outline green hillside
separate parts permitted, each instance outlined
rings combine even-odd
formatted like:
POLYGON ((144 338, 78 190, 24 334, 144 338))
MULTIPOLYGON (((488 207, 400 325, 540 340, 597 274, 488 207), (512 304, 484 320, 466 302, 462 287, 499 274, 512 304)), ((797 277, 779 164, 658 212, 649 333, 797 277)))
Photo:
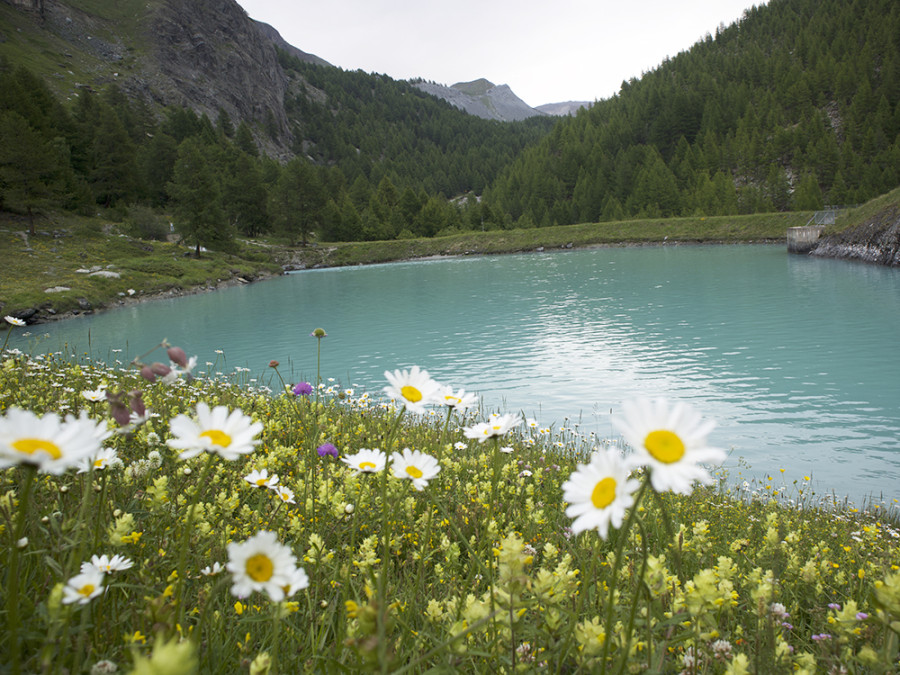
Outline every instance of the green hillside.
POLYGON ((617 219, 636 216, 747 213, 772 210, 815 209, 824 204, 857 204, 896 187, 900 178, 900 7, 890 0, 776 0, 747 11, 742 20, 701 41, 640 78, 623 82, 620 94, 560 123, 540 145, 523 153, 487 191, 486 202, 515 220, 539 225, 617 219))
POLYGON ((305 63, 262 39, 245 13, 234 3, 91 2, 47 5, 47 16, 0 3, 4 40, 0 41, 0 209, 28 218, 58 209, 86 215, 100 212, 119 222, 147 207, 166 218, 190 246, 230 251, 237 236, 273 235, 285 243, 394 240, 579 223, 814 210, 827 203, 858 204, 895 188, 900 178, 900 8, 889 0, 772 0, 645 74, 623 83, 620 93, 571 118, 502 123, 474 118, 406 83, 381 75, 305 63), (270 99, 254 107, 241 86, 274 76, 270 99), (239 108, 208 110, 210 100, 242 102, 239 108), (248 68, 236 75, 216 66, 237 62, 248 68), (251 70, 260 58, 274 70, 267 74, 251 70), (161 106, 158 101, 174 95, 185 104, 161 106), (203 87, 172 88, 195 78, 203 87))

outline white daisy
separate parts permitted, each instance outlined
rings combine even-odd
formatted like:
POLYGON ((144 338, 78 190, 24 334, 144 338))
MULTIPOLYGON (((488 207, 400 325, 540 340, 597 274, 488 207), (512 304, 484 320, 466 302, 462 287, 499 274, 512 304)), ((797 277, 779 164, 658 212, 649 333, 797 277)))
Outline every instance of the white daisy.
POLYGON ((197 404, 197 416, 195 420, 181 413, 170 421, 170 431, 175 437, 167 440, 168 445, 177 450, 181 450, 180 459, 188 459, 194 457, 205 451, 214 452, 227 460, 235 460, 241 455, 251 453, 260 441, 253 438, 264 429, 262 423, 254 422, 239 409, 230 411, 224 406, 217 406, 211 410, 204 401, 197 404))
POLYGON ((356 454, 341 457, 341 460, 349 466, 361 472, 376 473, 384 469, 386 462, 386 457, 384 453, 377 449, 373 449, 361 448, 356 454))
POLYGON ((227 549, 229 560, 225 567, 233 576, 232 594, 240 598, 248 597, 253 591, 265 591, 273 601, 279 602, 285 598, 284 588, 290 585, 294 579, 296 560, 290 549, 279 542, 275 533, 268 531, 261 531, 243 543, 229 543, 227 549))
POLYGON ((100 556, 94 554, 90 561, 82 563, 80 570, 82 574, 88 573, 92 570, 97 570, 104 574, 130 569, 133 565, 133 561, 130 559, 117 554, 110 557, 104 554, 100 556))
POLYGON ((87 604, 91 600, 104 592, 103 579, 103 573, 96 569, 92 569, 77 575, 68 580, 63 590, 63 597, 62 602, 65 604, 87 604))
POLYGON ((266 468, 262 470, 253 470, 243 479, 255 487, 266 487, 274 490, 279 481, 279 477, 275 473, 270 477, 266 468))
POLYGON ((205 576, 213 576, 218 574, 222 572, 225 568, 221 563, 216 562, 211 566, 206 566, 200 570, 201 574, 205 576))
POLYGON ((296 567, 293 571, 288 583, 283 588, 285 598, 290 598, 299 591, 308 587, 309 585, 309 579, 307 574, 303 568, 296 567))
POLYGON ((102 447, 93 457, 86 458, 79 462, 79 468, 77 473, 85 473, 93 469, 94 471, 103 470, 114 465, 120 465, 122 461, 118 460, 117 451, 113 448, 102 447))
POLYGON ((272 488, 276 494, 283 502, 288 503, 294 504, 296 503, 294 499, 295 495, 292 490, 284 486, 279 485, 272 488))
POLYGON ((106 385, 100 385, 97 389, 93 390, 85 390, 81 392, 82 396, 87 400, 92 402, 96 402, 106 400, 106 385))
POLYGON ((8 315, 7 314, 4 318, 7 323, 14 326, 25 326, 26 322, 18 318, 8 315))
POLYGON ((406 447, 402 453, 393 453, 391 457, 394 476, 403 479, 410 479, 417 490, 422 491, 427 485, 429 480, 437 476, 441 469, 436 459, 432 456, 417 450, 415 452, 406 447))
POLYGON ((626 510, 634 504, 633 494, 639 486, 639 482, 628 477, 630 468, 625 459, 614 450, 602 450, 593 454, 588 464, 579 464, 568 480, 562 485, 564 502, 570 503, 566 510, 566 515, 575 519, 571 527, 575 534, 590 529, 596 529, 602 538, 606 538, 609 526, 620 527, 626 510))
POLYGON ((442 386, 438 391, 435 397, 435 402, 439 404, 455 410, 466 410, 477 406, 478 402, 478 396, 472 393, 466 393, 464 389, 459 389, 455 394, 451 386, 442 386))
POLYGON ((424 406, 433 402, 436 395, 441 386, 431 378, 426 370, 420 370, 418 366, 413 366, 412 370, 396 370, 392 373, 386 370, 384 374, 390 383, 383 391, 392 399, 401 402, 409 412, 425 413, 424 406))
POLYGON ((18 464, 35 465, 39 471, 59 475, 100 452, 102 441, 109 437, 105 422, 94 422, 83 412, 79 419, 69 414, 63 421, 54 413, 47 413, 41 418, 31 412, 13 407, 0 420, 0 470, 18 464))
POLYGON ((727 456, 723 450, 707 446, 706 438, 715 425, 710 421, 706 421, 688 404, 677 402, 671 407, 666 399, 661 398, 654 401, 644 400, 626 401, 623 405, 624 418, 614 418, 613 422, 622 434, 625 440, 635 451, 635 462, 649 467, 652 487, 658 492, 669 490, 682 494, 690 494, 694 480, 709 485, 714 481, 702 464, 719 465, 727 456))
POLYGON ((464 429, 464 433, 465 437, 478 440, 479 442, 483 442, 493 437, 504 435, 523 422, 520 416, 516 414, 507 414, 505 415, 492 415, 488 422, 480 423, 464 429))

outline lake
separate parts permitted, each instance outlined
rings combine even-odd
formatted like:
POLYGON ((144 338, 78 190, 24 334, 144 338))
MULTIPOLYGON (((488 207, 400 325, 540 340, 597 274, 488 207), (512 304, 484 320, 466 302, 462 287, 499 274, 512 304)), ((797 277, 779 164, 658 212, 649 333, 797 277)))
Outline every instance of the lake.
POLYGON ((833 491, 860 501, 867 495, 900 498, 900 364, 896 353, 900 328, 900 272, 890 268, 788 255, 782 245, 730 245, 609 248, 484 257, 467 257, 299 272, 256 284, 178 298, 156 300, 100 314, 29 328, 36 335, 50 333, 35 346, 17 330, 9 346, 83 353, 90 350, 94 358, 129 360, 166 337, 221 373, 247 367, 257 384, 269 383, 268 361, 275 358, 292 381, 316 377, 316 341, 309 332, 320 326, 329 334, 322 342, 321 375, 380 397, 386 370, 420 365, 440 381, 480 393, 488 410, 521 411, 545 425, 568 426, 606 438, 612 434, 609 415, 627 398, 663 396, 686 400, 718 424, 709 441, 733 452, 727 464, 734 478, 772 475, 776 485, 810 476, 819 494, 833 491))

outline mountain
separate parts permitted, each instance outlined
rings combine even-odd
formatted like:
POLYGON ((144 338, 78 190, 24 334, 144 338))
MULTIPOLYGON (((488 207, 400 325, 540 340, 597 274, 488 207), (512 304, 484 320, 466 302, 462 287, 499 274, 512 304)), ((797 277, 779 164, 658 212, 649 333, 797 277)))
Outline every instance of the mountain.
POLYGON ((569 101, 565 102, 544 104, 536 107, 536 110, 550 115, 559 116, 573 115, 583 108, 590 108, 592 102, 582 101, 569 101))
POLYGON ((545 114, 541 111, 531 107, 515 95, 508 85, 496 85, 483 78, 471 82, 457 83, 449 87, 433 83, 421 81, 413 83, 418 89, 447 101, 456 107, 468 113, 482 118, 503 121, 518 121, 545 114))
POLYGON ((25 54, 31 68, 65 99, 72 99, 83 89, 99 90, 114 83, 131 98, 141 100, 152 107, 183 106, 215 119, 222 110, 233 120, 269 129, 275 133, 258 135, 258 140, 276 154, 284 154, 291 141, 290 130, 283 103, 289 82, 277 60, 277 49, 282 49, 302 61, 327 65, 326 61, 290 46, 272 26, 252 20, 234 0, 131 0, 78 2, 62 0, 1 0, 0 7, 0 53, 14 63, 25 54))

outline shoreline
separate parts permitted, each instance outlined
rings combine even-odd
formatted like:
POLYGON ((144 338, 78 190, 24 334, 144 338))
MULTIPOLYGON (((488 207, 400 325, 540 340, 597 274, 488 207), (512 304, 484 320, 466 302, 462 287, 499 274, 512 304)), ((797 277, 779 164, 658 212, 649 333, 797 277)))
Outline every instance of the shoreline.
POLYGON ((692 241, 676 240, 644 241, 627 241, 612 243, 598 243, 578 245, 571 243, 561 246, 543 246, 525 249, 520 248, 501 251, 466 251, 458 253, 442 253, 342 264, 333 264, 323 261, 310 266, 287 263, 281 265, 283 273, 279 274, 259 270, 253 279, 238 275, 218 282, 214 285, 205 284, 183 288, 171 288, 160 291, 139 291, 133 296, 118 296, 109 300, 106 304, 88 309, 77 309, 52 313, 36 308, 36 320, 26 319, 29 327, 98 314, 152 301, 206 293, 240 285, 252 284, 306 271, 434 260, 441 260, 474 256, 505 255, 519 255, 543 253, 563 253, 568 251, 616 248, 632 248, 678 246, 768 245, 782 244, 784 240, 770 239, 738 241, 717 239, 692 241))

